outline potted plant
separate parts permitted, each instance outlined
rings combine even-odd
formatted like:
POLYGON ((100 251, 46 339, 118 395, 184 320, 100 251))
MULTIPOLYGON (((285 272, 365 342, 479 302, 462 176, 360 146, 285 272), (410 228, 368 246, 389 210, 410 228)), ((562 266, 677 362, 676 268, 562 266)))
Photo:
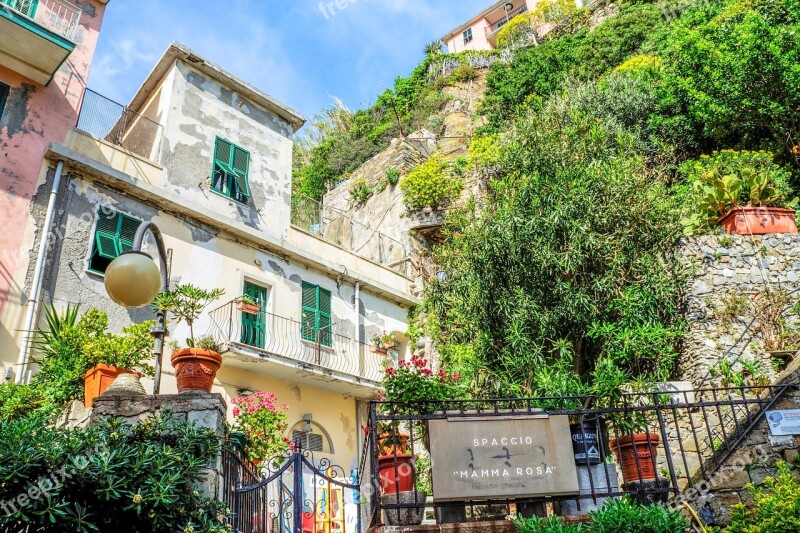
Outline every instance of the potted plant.
POLYGON ((190 284, 181 284, 173 290, 159 293, 152 303, 154 309, 171 313, 177 320, 186 322, 190 331, 190 337, 186 339, 187 348, 173 350, 171 361, 174 368, 179 393, 194 391, 210 392, 217 372, 223 361, 219 352, 220 348, 211 336, 206 336, 195 341, 193 325, 205 308, 225 293, 223 289, 205 290, 190 284))
POLYGON ((384 330, 383 334, 375 333, 372 338, 373 347, 372 349, 373 353, 387 356, 388 350, 396 346, 399 343, 393 333, 388 333, 384 330))
POLYGON ((231 400, 235 422, 234 429, 241 432, 244 436, 244 452, 247 458, 257 465, 263 462, 272 461, 281 461, 285 453, 289 448, 289 440, 286 435, 288 428, 287 413, 288 407, 284 404, 279 404, 276 395, 271 392, 258 391, 249 396, 235 398, 231 400))
POLYGON ((714 224, 720 224, 728 234, 759 235, 774 233, 798 233, 794 209, 800 201, 796 198, 789 200, 789 173, 773 162, 773 154, 762 151, 755 152, 745 151, 723 150, 685 164, 683 170, 693 188, 691 197, 695 205, 694 213, 683 221, 689 233, 700 233, 714 224))
POLYGON ((256 299, 249 295, 243 295, 235 300, 237 305, 237 309, 247 314, 257 315, 261 309, 256 299))

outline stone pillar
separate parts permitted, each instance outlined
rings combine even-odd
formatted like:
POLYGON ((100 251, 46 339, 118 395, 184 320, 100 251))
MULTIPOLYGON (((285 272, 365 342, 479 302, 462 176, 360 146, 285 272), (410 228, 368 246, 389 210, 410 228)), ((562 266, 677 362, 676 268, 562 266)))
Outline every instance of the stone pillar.
MULTIPOLYGON (((122 392, 117 393, 110 390, 94 401, 91 418, 93 423, 102 418, 120 418, 131 424, 136 424, 155 414, 169 410, 178 420, 193 422, 197 427, 210 429, 220 438, 224 438, 227 407, 221 395, 200 392, 175 395, 161 395, 157 396, 126 393, 122 392)), ((198 488, 209 498, 219 499, 222 495, 222 483, 223 469, 222 458, 220 454, 209 466, 205 480, 198 488)))

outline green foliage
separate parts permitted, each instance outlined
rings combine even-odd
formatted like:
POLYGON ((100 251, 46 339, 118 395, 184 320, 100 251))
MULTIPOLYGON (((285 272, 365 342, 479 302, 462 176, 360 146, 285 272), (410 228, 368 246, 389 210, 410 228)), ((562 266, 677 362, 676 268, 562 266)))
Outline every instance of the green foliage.
POLYGON ((137 370, 147 375, 153 375, 153 368, 145 362, 152 359, 153 339, 149 332, 153 322, 146 322, 125 327, 121 335, 109 333, 107 313, 92 308, 80 316, 78 306, 68 306, 62 314, 52 306, 45 309, 46 327, 35 332, 33 344, 36 353, 30 360, 39 366, 32 379, 35 391, 47 398, 43 405, 58 409, 73 400, 82 398, 84 394, 84 374, 97 364, 105 364, 129 370, 137 370))
POLYGON ((400 180, 401 173, 401 169, 395 167, 387 169, 385 177, 386 177, 386 181, 388 185, 393 187, 397 185, 400 180))
POLYGON ((449 77, 452 82, 461 83, 467 83, 473 81, 479 77, 479 73, 477 69, 471 66, 467 65, 460 65, 451 73, 449 77))
POLYGON ((400 187, 404 197, 403 202, 409 210, 416 211, 428 208, 437 208, 458 198, 463 186, 462 180, 458 177, 451 174, 448 163, 438 154, 433 154, 427 161, 417 167, 401 182, 400 187))
POLYGON ((21 385, 8 382, 0 384, 0 422, 26 415, 32 412, 38 412, 46 415, 55 413, 55 409, 50 399, 41 391, 39 387, 32 385, 21 385))
POLYGON ((630 72, 638 74, 643 72, 656 73, 660 73, 663 67, 663 62, 661 58, 657 56, 644 54, 633 56, 615 68, 615 72, 630 72))
POLYGON ((172 419, 169 413, 149 418, 135 427, 118 420, 108 419, 91 428, 70 430, 48 427, 40 418, 21 418, 0 422, 0 498, 11 513, 0 513, 0 527, 15 531, 25 529, 38 532, 164 532, 187 531, 224 532, 220 519, 224 511, 223 503, 203 498, 193 485, 203 479, 205 466, 219 454, 221 444, 211 431, 172 419), (26 505, 20 505, 19 495, 25 495, 26 505))
POLYGON ((667 506, 658 504, 642 505, 633 501, 627 495, 619 499, 609 498, 600 509, 589 512, 590 521, 586 524, 567 524, 557 517, 539 518, 514 518, 513 523, 521 533, 680 533, 686 530, 690 525, 677 509, 667 506))
POLYGON ((723 146, 759 147, 767 140, 796 164, 798 159, 790 154, 793 147, 800 143, 800 93, 796 90, 800 83, 800 31, 797 2, 779 1, 775 2, 759 1, 754 2, 732 1, 734 2, 700 4, 677 21, 664 42, 662 54, 667 77, 665 97, 679 104, 681 113, 694 123, 700 135, 723 146))
POLYGON ((532 43, 535 34, 533 12, 529 11, 516 16, 501 28, 496 37, 497 46, 500 48, 514 48, 520 46, 525 46, 532 43))
POLYGON ((399 402, 399 404, 385 407, 395 413, 412 411, 416 413, 431 412, 434 408, 426 408, 420 405, 414 405, 415 402, 443 402, 465 398, 466 391, 460 374, 456 373, 451 374, 441 369, 437 373, 432 370, 428 361, 415 354, 409 361, 400 361, 396 368, 392 367, 387 368, 382 384, 383 390, 383 400, 389 402, 399 402))
POLYGON ((168 312, 179 321, 185 321, 190 329, 190 337, 185 341, 189 347, 195 347, 193 324, 200 316, 204 309, 223 295, 225 291, 221 289, 202 289, 191 284, 180 284, 173 290, 164 291, 158 294, 152 303, 153 309, 168 312))
POLYGON ((800 530, 800 485, 787 464, 780 462, 777 466, 777 476, 766 478, 762 485, 755 487, 751 483, 748 487, 754 505, 746 507, 743 503, 732 506, 731 523, 723 532, 728 533, 787 533, 800 530))
POLYGON ((780 206, 793 207, 797 205, 798 199, 787 201, 790 192, 789 181, 791 175, 774 162, 773 154, 763 151, 754 152, 746 151, 723 150, 686 163, 682 169, 687 181, 693 185, 689 200, 695 209, 683 222, 688 233, 695 234, 705 231, 716 223, 718 219, 732 208, 740 206, 780 206))
POLYGON ((278 460, 280 463, 283 455, 289 448, 289 443, 285 434, 288 430, 287 412, 288 408, 285 404, 279 404, 274 393, 259 391, 250 396, 231 399, 236 429, 245 435, 245 451, 249 460, 253 461, 257 460, 262 461, 278 460))
POLYGON ((364 204, 373 194, 373 190, 364 179, 360 179, 351 184, 349 191, 351 198, 358 204, 364 204))
POLYGON ((537 375, 538 370, 551 367, 569 369, 563 357, 575 355, 570 363, 580 376, 590 370, 601 356, 620 363, 619 371, 632 378, 641 372, 661 376, 669 374, 679 334, 680 277, 676 267, 661 254, 679 239, 678 208, 659 175, 650 171, 635 151, 635 137, 625 132, 619 124, 606 124, 565 104, 532 109, 500 147, 502 166, 492 184, 492 203, 478 217, 467 218, 458 227, 450 227, 446 244, 435 250, 436 259, 448 274, 447 284, 429 283, 426 292, 426 310, 440 315, 439 342, 443 344, 474 344, 476 360, 492 374, 494 383, 504 382, 521 386, 524 393, 546 388, 540 384, 561 380, 537 375), (574 348, 570 352, 564 349, 564 340, 574 348))

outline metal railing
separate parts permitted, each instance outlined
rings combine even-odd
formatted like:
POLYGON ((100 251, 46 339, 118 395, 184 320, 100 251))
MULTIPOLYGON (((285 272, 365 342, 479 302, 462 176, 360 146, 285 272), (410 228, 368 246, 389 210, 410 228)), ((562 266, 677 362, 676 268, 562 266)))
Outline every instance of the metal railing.
POLYGON ((515 17, 527 11, 527 5, 523 4, 521 7, 508 13, 505 17, 498 21, 485 28, 486 35, 490 35, 494 33, 499 30, 509 22, 515 17))
POLYGON ((407 249, 403 243, 353 219, 344 212, 324 205, 318 201, 296 193, 292 198, 291 224, 300 230, 328 241, 366 259, 382 265, 405 276, 410 276, 408 263, 401 260, 408 256, 407 249))
MULTIPOLYGON (((765 387, 729 387, 676 392, 629 393, 610 403, 597 397, 473 400, 405 403, 395 402, 371 402, 367 456, 373 487, 382 487, 396 483, 401 459, 431 452, 429 421, 453 418, 459 420, 519 419, 527 416, 568 415, 576 467, 583 470, 579 495, 499 499, 436 503, 438 507, 462 509, 467 517, 485 517, 489 508, 500 506, 499 515, 508 514, 512 505, 540 505, 546 502, 559 502, 580 514, 586 514, 586 508, 600 504, 602 499, 629 494, 639 502, 668 501, 689 490, 719 482, 728 471, 721 469, 765 414, 791 386, 781 385, 765 387), (592 461, 589 457, 591 440, 580 440, 585 444, 575 447, 576 437, 588 434, 595 434, 597 454, 592 461)), ((373 496, 370 502, 374 526, 380 523, 383 512, 411 512, 425 508, 426 502, 414 496, 410 500, 390 493, 380 498, 373 496)), ((409 486, 417 486, 417 476, 426 474, 411 468, 409 486)), ((511 454, 507 460, 516 461, 511 454)))
POLYGON ((381 381, 384 375, 382 358, 371 352, 370 346, 338 333, 334 324, 328 329, 312 330, 305 328, 299 321, 269 313, 260 309, 257 315, 251 315, 240 310, 234 301, 216 309, 210 313, 212 324, 210 333, 216 341, 229 350, 239 346, 269 355, 278 356, 312 366, 377 382, 381 381))
POLYGON ((84 95, 76 127, 83 132, 121 147, 137 155, 155 163, 159 162, 160 150, 163 133, 163 127, 159 124, 132 111, 126 106, 113 101, 89 89, 85 89, 84 95))
POLYGON ((0 0, 0 9, 8 8, 33 20, 45 28, 69 40, 74 40, 76 31, 79 24, 81 13, 81 8, 64 0, 0 0))

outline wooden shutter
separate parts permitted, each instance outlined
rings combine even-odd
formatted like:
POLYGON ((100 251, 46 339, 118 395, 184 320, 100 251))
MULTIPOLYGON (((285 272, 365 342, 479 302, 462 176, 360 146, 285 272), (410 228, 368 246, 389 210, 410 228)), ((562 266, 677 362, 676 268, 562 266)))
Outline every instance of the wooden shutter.
POLYGON ((119 234, 117 242, 118 255, 132 250, 135 235, 141 223, 139 220, 123 215, 119 215, 120 219, 119 234))
POLYGON ((319 334, 320 343, 326 346, 331 346, 333 337, 331 315, 331 292, 327 290, 318 288, 318 317, 317 326, 319 334))
POLYGON ((215 165, 222 169, 222 171, 229 175, 233 174, 233 170, 231 166, 231 161, 233 157, 233 145, 229 142, 221 138, 217 138, 215 144, 215 148, 214 161, 215 165))
POLYGON ((239 193, 248 197, 251 195, 248 181, 250 154, 246 150, 234 145, 233 150, 231 165, 233 172, 234 179, 235 179, 239 189, 239 193))
POLYGON ((97 253, 100 257, 113 260, 119 255, 117 248, 117 241, 119 221, 120 214, 116 213, 110 217, 99 211, 97 218, 95 232, 95 242, 97 253))
POLYGON ((301 330, 301 338, 307 341, 316 342, 317 318, 317 286, 303 281, 302 288, 301 330))

